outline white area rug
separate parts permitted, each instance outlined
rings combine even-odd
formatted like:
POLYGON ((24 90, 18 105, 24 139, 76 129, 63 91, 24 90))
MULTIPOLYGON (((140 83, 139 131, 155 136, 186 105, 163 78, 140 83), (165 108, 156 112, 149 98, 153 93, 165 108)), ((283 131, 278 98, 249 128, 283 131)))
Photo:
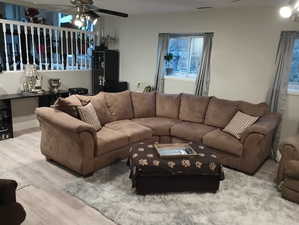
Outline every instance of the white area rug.
POLYGON ((123 161, 98 171, 91 177, 85 179, 83 178, 77 182, 67 185, 65 190, 88 204, 119 225, 251 225, 255 224, 260 225, 294 225, 299 224, 299 205, 282 199, 273 182, 266 181, 231 170, 225 168, 225 180, 221 183, 219 191, 215 194, 181 193, 176 194, 137 196, 131 188, 131 182, 129 178, 129 170, 123 161))

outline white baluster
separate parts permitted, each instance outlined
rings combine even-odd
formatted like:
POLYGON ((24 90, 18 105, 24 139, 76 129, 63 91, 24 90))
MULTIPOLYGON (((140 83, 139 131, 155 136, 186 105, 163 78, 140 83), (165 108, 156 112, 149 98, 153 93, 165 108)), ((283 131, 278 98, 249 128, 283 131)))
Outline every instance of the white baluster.
POLYGON ((53 70, 53 50, 52 47, 53 49, 52 40, 52 34, 53 30, 51 29, 49 29, 49 33, 50 43, 50 56, 51 70, 53 70))
POLYGON ((55 39, 56 43, 56 70, 59 70, 58 65, 59 65, 59 61, 58 46, 58 30, 54 30, 57 32, 55 32, 56 36, 56 41, 55 39))
POLYGON ((46 28, 43 28, 44 39, 44 43, 45 57, 45 70, 48 70, 48 66, 47 53, 47 45, 46 32, 46 28))
POLYGON ((42 68, 42 64, 41 49, 41 42, 40 38, 41 28, 37 27, 38 38, 38 42, 39 56, 39 70, 43 70, 42 68))
POLYGON ((61 53, 62 63, 62 67, 63 69, 61 70, 65 70, 64 65, 64 51, 63 47, 64 49, 63 42, 63 30, 60 31, 61 37, 61 53))
POLYGON ((83 64, 83 44, 84 46, 83 41, 83 34, 81 31, 80 36, 80 44, 81 42, 80 47, 80 53, 81 57, 80 60, 81 58, 80 63, 80 70, 82 70, 83 64))
POLYGON ((66 65, 66 70, 68 70, 69 66, 69 60, 68 56, 69 50, 68 46, 69 46, 68 40, 68 36, 69 32, 67 30, 65 31, 66 37, 66 62, 67 60, 66 65))
POLYGON ((34 34, 35 30, 33 26, 31 26, 31 30, 32 42, 32 50, 33 64, 36 65, 35 52, 35 45, 34 34))
POLYGON ((71 32, 71 45, 72 59, 72 70, 74 70, 75 61, 74 58, 75 60, 74 47, 73 38, 74 32, 71 32))
POLYGON ((28 33, 27 27, 28 28, 27 26, 24 26, 25 41, 26 42, 25 47, 26 45, 26 63, 29 64, 29 56, 28 41, 28 35, 27 37, 28 33))
POLYGON ((16 64, 15 53, 14 38, 14 25, 12 24, 10 24, 10 30, 12 45, 13 62, 13 67, 15 72, 16 70, 16 64))
POLYGON ((78 32, 76 32, 75 35, 76 50, 75 52, 76 56, 76 70, 78 70, 78 32))
MULTIPOLYGON (((95 44, 94 40, 95 42, 95 37, 93 33, 91 36, 90 42, 92 46, 92 50, 93 48, 94 50, 95 44)), ((92 67, 91 62, 92 64, 92 60, 90 58, 90 69, 92 67)))
POLYGON ((2 23, 4 38, 5 51, 6 67, 6 71, 10 71, 8 58, 7 45, 7 36, 6 23, 2 23))
POLYGON ((85 70, 87 70, 87 34, 86 30, 84 34, 85 40, 85 48, 84 46, 85 50, 85 54, 84 56, 85 62, 85 70))
POLYGON ((17 25, 18 34, 19 42, 19 47, 20 61, 20 69, 22 72, 23 68, 23 61, 22 52, 22 48, 23 46, 21 44, 21 30, 20 25, 17 25))

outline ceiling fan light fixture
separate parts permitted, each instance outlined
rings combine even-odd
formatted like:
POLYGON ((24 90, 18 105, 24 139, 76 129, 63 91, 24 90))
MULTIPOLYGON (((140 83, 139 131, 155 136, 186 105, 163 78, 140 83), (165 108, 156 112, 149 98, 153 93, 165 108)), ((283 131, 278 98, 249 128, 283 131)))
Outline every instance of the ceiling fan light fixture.
POLYGON ((280 8, 279 12, 281 17, 284 18, 290 18, 292 16, 293 12, 292 8, 289 6, 284 6, 280 8))
POLYGON ((74 23, 74 25, 78 27, 79 28, 80 28, 84 25, 83 21, 79 18, 76 18, 73 23, 74 23))
POLYGON ((98 21, 98 18, 95 18, 92 23, 94 25, 96 25, 98 21))

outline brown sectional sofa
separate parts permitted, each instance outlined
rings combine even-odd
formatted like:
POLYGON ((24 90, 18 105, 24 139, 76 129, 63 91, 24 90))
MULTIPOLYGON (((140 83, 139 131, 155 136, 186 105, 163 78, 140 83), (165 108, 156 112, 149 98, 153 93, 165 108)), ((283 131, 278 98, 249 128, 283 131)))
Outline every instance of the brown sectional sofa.
POLYGON ((37 117, 40 123, 42 133, 41 140, 41 151, 47 158, 55 161, 83 175, 89 175, 98 169, 108 165, 114 161, 127 157, 130 145, 142 141, 178 142, 195 141, 200 142, 210 147, 212 151, 216 154, 224 165, 250 174, 254 173, 269 155, 273 136, 280 121, 280 115, 276 113, 269 113, 266 103, 254 104, 246 102, 225 100, 214 97, 200 97, 187 94, 169 95, 152 92, 148 93, 138 93, 126 91, 118 93, 106 93, 102 92, 94 96, 76 96, 83 105, 91 102, 103 127, 97 133, 92 126, 84 122, 56 109, 43 107, 36 110, 37 117), (243 133, 240 140, 222 130, 230 121, 237 111, 260 117, 258 121, 243 133))

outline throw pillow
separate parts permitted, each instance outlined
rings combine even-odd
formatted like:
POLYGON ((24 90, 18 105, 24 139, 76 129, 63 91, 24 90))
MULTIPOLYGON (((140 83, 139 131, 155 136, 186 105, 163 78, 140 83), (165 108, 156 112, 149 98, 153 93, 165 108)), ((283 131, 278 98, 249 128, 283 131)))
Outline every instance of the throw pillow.
POLYGON ((241 138, 241 134, 249 127, 255 123, 257 121, 259 117, 255 117, 238 111, 232 119, 228 124, 223 130, 224 131, 231 134, 232 135, 239 139, 241 138))
POLYGON ((77 108, 78 106, 82 106, 81 101, 74 95, 72 95, 66 98, 63 98, 59 97, 54 104, 53 107, 58 110, 62 111, 76 118, 79 118, 79 116, 77 108))
POLYGON ((88 105, 78 107, 78 110, 81 120, 91 125, 95 128, 96 131, 100 130, 102 127, 100 121, 99 121, 95 110, 92 104, 91 103, 87 104, 88 105))

